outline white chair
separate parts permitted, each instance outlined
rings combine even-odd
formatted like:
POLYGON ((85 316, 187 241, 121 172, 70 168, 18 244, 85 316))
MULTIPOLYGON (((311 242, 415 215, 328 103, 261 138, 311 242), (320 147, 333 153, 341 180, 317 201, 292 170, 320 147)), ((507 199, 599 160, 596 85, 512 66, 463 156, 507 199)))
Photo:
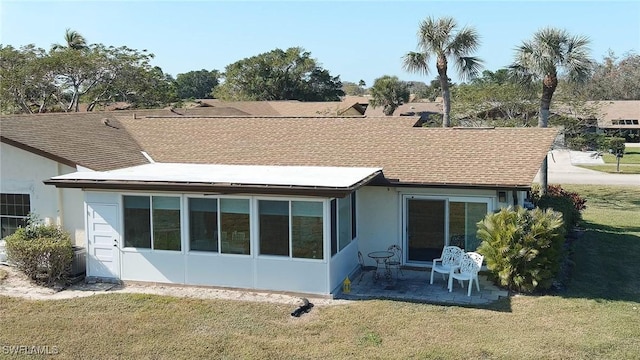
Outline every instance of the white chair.
POLYGON ((440 258, 433 259, 433 262, 431 270, 430 284, 433 284, 434 278, 434 273, 437 272, 442 274, 444 281, 445 279, 445 274, 449 274, 453 266, 458 266, 461 258, 463 254, 463 250, 456 246, 444 246, 442 254, 440 258))
POLYGON ((472 285, 475 279, 477 290, 480 291, 478 277, 478 273, 481 268, 484 256, 481 255, 475 252, 467 252, 462 257, 459 267, 454 269, 450 274, 448 285, 449 292, 452 292, 453 283, 453 279, 459 280, 463 288, 462 281, 469 280, 468 292, 468 296, 471 296, 472 285))

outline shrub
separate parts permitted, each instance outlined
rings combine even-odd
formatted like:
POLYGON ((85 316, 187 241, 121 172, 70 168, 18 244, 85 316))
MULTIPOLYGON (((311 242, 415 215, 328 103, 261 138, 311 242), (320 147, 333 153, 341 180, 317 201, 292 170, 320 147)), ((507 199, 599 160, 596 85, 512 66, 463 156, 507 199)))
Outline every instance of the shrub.
POLYGON ((562 213, 564 218, 565 228, 568 231, 576 225, 581 218, 581 213, 586 207, 586 199, 582 197, 577 193, 568 191, 564 189, 559 185, 548 185, 547 195, 541 196, 539 194, 539 188, 535 186, 532 190, 532 201, 534 205, 543 209, 553 209, 562 213))
POLYGON ((70 235, 56 226, 38 224, 34 217, 29 217, 26 228, 20 228, 13 234, 6 237, 7 259, 31 279, 38 283, 50 286, 59 283, 65 282, 72 263, 73 251, 70 235))
POLYGON ((626 139, 623 137, 604 137, 602 142, 600 145, 600 149, 604 151, 608 151, 614 154, 619 152, 624 153, 626 139))
POLYGON ((564 236, 563 220, 560 213, 549 210, 536 209, 528 210, 521 208, 514 209, 510 207, 488 215, 478 223, 477 237, 483 241, 477 251, 485 256, 487 267, 495 281, 502 286, 515 291, 530 293, 538 290, 550 288, 556 275, 559 270, 564 236))

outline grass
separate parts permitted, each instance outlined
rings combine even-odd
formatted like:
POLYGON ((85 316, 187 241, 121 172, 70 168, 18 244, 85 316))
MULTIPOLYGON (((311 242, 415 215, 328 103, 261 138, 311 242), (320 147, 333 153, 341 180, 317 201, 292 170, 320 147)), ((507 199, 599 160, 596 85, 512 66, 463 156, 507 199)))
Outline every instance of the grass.
POLYGON ((4 269, 0 268, 0 283, 1 285, 6 278, 7 278, 8 274, 8 272, 4 269))
POLYGON ((1 320, 0 345, 42 345, 57 346, 60 358, 82 357, 87 358, 121 357, 127 358, 201 358, 252 359, 256 358, 329 359, 400 359, 411 358, 442 359, 455 358, 562 359, 581 358, 640 359, 640 273, 636 264, 640 255, 640 187, 565 186, 568 190, 577 191, 588 198, 588 207, 584 214, 583 234, 575 243, 575 265, 573 279, 567 291, 559 295, 536 296, 515 296, 482 309, 453 306, 443 306, 379 300, 354 302, 348 305, 318 306, 300 318, 291 318, 293 307, 285 305, 218 300, 185 299, 139 294, 109 294, 59 301, 37 301, 0 297, 1 320))
MULTIPOLYGON (((640 148, 634 148, 626 148, 624 156, 620 160, 620 169, 619 173, 630 174, 640 174, 640 148)), ((602 155, 605 164, 599 165, 578 165, 578 166, 589 169, 609 173, 618 173, 617 168, 617 159, 615 155, 606 153, 602 155)))

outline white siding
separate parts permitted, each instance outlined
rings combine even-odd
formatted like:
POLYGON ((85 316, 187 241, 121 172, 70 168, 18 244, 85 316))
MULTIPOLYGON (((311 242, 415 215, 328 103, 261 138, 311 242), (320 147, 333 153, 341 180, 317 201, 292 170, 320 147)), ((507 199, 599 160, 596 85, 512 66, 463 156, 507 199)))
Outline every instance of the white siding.
MULTIPOLYGON (((494 190, 472 189, 422 188, 365 187, 358 190, 358 220, 359 236, 358 247, 368 262, 367 254, 373 251, 386 250, 390 245, 395 244, 400 245, 403 249, 402 200, 402 194, 411 194, 415 195, 449 197, 447 196, 464 197, 470 196, 477 197, 496 198, 498 193, 494 190)), ((494 206, 498 206, 497 200, 494 200, 494 206)), ((511 196, 511 190, 506 195, 511 196)))
POLYGON ((21 193, 30 195, 31 211, 37 214, 43 221, 48 218, 52 223, 62 225, 71 235, 72 239, 76 245, 84 246, 85 242, 82 190, 77 189, 57 189, 53 186, 44 185, 43 181, 55 176, 75 172, 76 169, 4 143, 0 143, 0 193, 21 193))

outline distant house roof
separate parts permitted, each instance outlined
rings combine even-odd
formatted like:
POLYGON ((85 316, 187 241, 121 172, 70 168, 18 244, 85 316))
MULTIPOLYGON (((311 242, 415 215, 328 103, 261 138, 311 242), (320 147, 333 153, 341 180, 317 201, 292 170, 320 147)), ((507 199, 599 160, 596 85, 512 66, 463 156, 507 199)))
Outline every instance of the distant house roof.
POLYGON ((260 116, 314 116, 318 117, 335 116, 359 116, 364 115, 364 109, 356 102, 347 103, 338 101, 336 102, 303 102, 294 100, 272 101, 234 101, 228 102, 215 99, 200 99, 196 100, 201 104, 206 105, 205 109, 221 107, 235 108, 246 113, 247 115, 260 116))
MULTIPOLYGON (((429 115, 434 114, 441 114, 443 110, 441 102, 411 102, 400 105, 394 112, 393 116, 414 116, 419 117, 424 120, 428 119, 429 115)), ((383 107, 380 106, 373 108, 370 104, 366 110, 365 116, 384 116, 383 107)))
POLYGON ((601 128, 629 128, 640 129, 640 101, 634 100, 627 101, 607 101, 589 102, 599 109, 595 111, 598 113, 598 126, 601 128))
POLYGON ((79 165, 94 170, 107 170, 117 168, 133 166, 148 163, 139 146, 115 117, 113 112, 102 112, 98 113, 59 113, 32 115, 0 116, 0 141, 22 149, 73 167, 79 165))
POLYGON ((124 118, 120 121, 131 135, 157 163, 189 163, 233 165, 365 167, 382 168, 385 177, 390 183, 434 186, 517 187, 528 188, 533 180, 557 133, 556 129, 526 128, 414 128, 415 118, 401 117, 363 118, 221 118, 213 121, 209 118, 172 118, 142 119, 124 118))

